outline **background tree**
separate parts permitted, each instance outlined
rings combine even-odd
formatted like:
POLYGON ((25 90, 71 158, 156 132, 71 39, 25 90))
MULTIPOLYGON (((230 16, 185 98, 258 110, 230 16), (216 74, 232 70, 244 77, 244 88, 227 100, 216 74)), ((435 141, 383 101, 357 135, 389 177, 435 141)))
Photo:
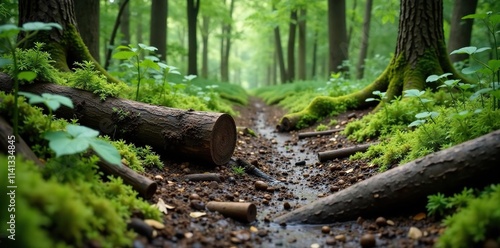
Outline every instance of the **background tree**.
POLYGON ((160 57, 160 59, 166 61, 167 33, 168 4, 168 0, 153 0, 151 5, 150 36, 150 45, 155 47, 158 49, 156 52, 160 57))
POLYGON ((295 80, 295 50, 296 32, 298 19, 297 14, 297 10, 293 8, 290 12, 289 29, 288 43, 287 50, 287 63, 286 82, 291 82, 295 80))
POLYGON ((348 71, 342 66, 343 62, 348 59, 348 50, 346 22, 346 5, 345 0, 328 0, 328 21, 329 43, 329 68, 330 72, 348 71))
MULTIPOLYGON (((450 53, 455 50, 463 47, 470 46, 472 31, 473 23, 474 19, 466 19, 462 20, 462 16, 463 17, 470 14, 474 14, 477 6, 478 0, 455 0, 454 2, 451 22, 450 33, 448 44, 448 52, 450 53)), ((468 59, 468 54, 454 54, 450 56, 450 61, 455 62, 462 61, 468 59)))
POLYGON ((201 77, 206 79, 207 77, 208 79, 208 54, 209 46, 208 46, 210 30, 209 29, 211 17, 205 14, 203 14, 201 20, 201 25, 200 29, 202 42, 202 58, 201 77))
POLYGON ((197 66, 197 18, 199 10, 199 0, 187 0, 187 11, 188 33, 188 67, 187 74, 192 75, 198 75, 197 66))
POLYGON ((425 85, 425 79, 430 75, 436 74, 440 75, 446 72, 452 73, 455 78, 461 77, 454 69, 449 59, 445 44, 443 28, 443 0, 425 0, 417 2, 410 0, 401 0, 400 8, 399 29, 395 54, 387 68, 375 81, 363 89, 348 95, 337 97, 320 96, 315 98, 305 109, 300 112, 286 115, 281 119, 279 126, 281 130, 292 130, 301 120, 310 123, 325 115, 348 108, 361 108, 370 105, 364 100, 373 96, 372 91, 386 92, 387 101, 394 99, 394 97, 402 95, 402 91, 410 89, 423 89, 425 85))
POLYGON ((298 14, 298 69, 298 79, 301 80, 306 80, 306 59, 307 59, 306 55, 307 45, 306 40, 307 42, 306 36, 307 38, 306 26, 307 10, 305 6, 304 6, 299 9, 298 14))
POLYGON ((85 44, 89 50, 94 59, 98 62, 100 61, 99 38, 99 30, 100 20, 99 16, 100 10, 100 4, 99 0, 90 0, 86 1, 75 1, 75 10, 76 18, 78 25, 78 29, 85 44))
POLYGON ((124 45, 128 45, 131 43, 130 26, 130 15, 131 17, 130 9, 130 5, 129 0, 120 0, 120 6, 124 6, 124 7, 120 16, 120 20, 119 24, 121 36, 120 44, 124 45))
MULTIPOLYGON (((280 75, 281 83, 283 83, 287 82, 287 73, 284 60, 283 50, 281 40, 281 35, 280 28, 278 24, 275 24, 274 31, 273 30, 274 36, 274 40, 276 52, 276 61, 278 64, 280 75)), ((277 10, 276 9, 275 5, 272 6, 273 12, 277 10)))
MULTIPOLYGON (((229 62, 231 43, 231 35, 233 24, 232 16, 233 16, 235 0, 229 0, 228 17, 227 19, 223 21, 221 33, 221 63, 220 67, 221 71, 221 82, 229 82, 229 62)), ((225 6, 227 1, 223 0, 225 6)))
POLYGON ((363 21, 363 25, 362 38, 358 62, 356 68, 356 78, 359 79, 363 78, 364 70, 364 62, 367 56, 368 46, 370 27, 371 16, 372 6, 373 0, 367 0, 365 6, 365 11, 363 21))

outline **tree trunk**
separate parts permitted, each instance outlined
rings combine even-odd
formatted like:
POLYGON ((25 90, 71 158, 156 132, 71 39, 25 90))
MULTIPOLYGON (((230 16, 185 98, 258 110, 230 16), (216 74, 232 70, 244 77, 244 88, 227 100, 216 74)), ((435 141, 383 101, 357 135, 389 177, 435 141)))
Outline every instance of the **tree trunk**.
POLYGON ((329 43, 329 72, 347 72, 347 68, 343 68, 342 63, 348 59, 348 49, 346 23, 346 13, 345 11, 346 7, 345 0, 328 0, 328 21, 329 43))
POLYGON ((292 10, 290 14, 289 31, 288 43, 287 52, 287 76, 286 80, 287 82, 291 82, 295 80, 295 46, 296 34, 297 20, 298 20, 297 16, 297 12, 296 10, 292 10))
POLYGON ((423 90, 424 86, 435 87, 437 85, 425 84, 426 77, 435 74, 440 75, 446 72, 452 73, 453 77, 463 79, 456 71, 450 62, 445 46, 443 30, 443 11, 442 0, 425 0, 417 2, 408 0, 402 0, 400 8, 399 27, 396 50, 391 62, 381 75, 372 83, 363 89, 348 95, 337 97, 318 96, 303 110, 299 112, 285 115, 277 126, 280 131, 289 131, 297 127, 309 125, 317 120, 334 112, 343 111, 347 109, 356 109, 370 107, 374 102, 365 102, 366 98, 373 97, 372 91, 386 92, 387 102, 401 95, 404 90, 413 89, 423 90))
POLYGON ((312 79, 315 79, 316 76, 317 60, 318 40, 318 30, 316 30, 314 34, 313 43, 312 59, 311 76, 312 79))
POLYGON ((276 218, 274 222, 283 223, 305 223, 310 224, 331 223, 356 219, 358 217, 395 216, 393 214, 417 207, 424 207, 422 204, 428 195, 439 193, 447 194, 459 191, 465 186, 470 187, 478 187, 500 182, 498 176, 500 172, 498 165, 500 158, 500 130, 491 133, 439 152, 434 153, 422 158, 397 167, 355 184, 350 187, 276 218))
POLYGON ((120 28, 121 17, 124 13, 125 9, 129 3, 129 0, 124 0, 124 1, 120 3, 119 11, 118 12, 111 35, 110 40, 108 45, 106 45, 107 47, 105 54, 105 57, 104 70, 107 70, 110 64, 111 56, 113 49, 116 36, 119 26, 120 28))
MULTIPOLYGON (((181 154, 210 162, 217 165, 221 165, 227 163, 232 155, 236 142, 236 128, 233 118, 226 114, 175 109, 147 104, 124 99, 108 97, 105 101, 100 101, 99 97, 89 92, 49 83, 37 83, 21 87, 22 90, 36 94, 49 93, 62 95, 68 97, 73 101, 75 108, 71 109, 62 107, 54 113, 59 117, 69 119, 77 118, 80 124, 99 130, 102 135, 108 135, 114 139, 124 139, 139 145, 149 145, 163 155, 170 156, 181 154)), ((0 90, 7 91, 12 91, 12 83, 5 76, 0 79, 0 90)))
POLYGON ((364 63, 367 56, 368 46, 370 27, 371 15, 373 0, 367 0, 366 3, 365 7, 365 11, 363 21, 363 29, 361 45, 358 62, 356 68, 356 78, 358 79, 362 79, 364 75, 364 63))
POLYGON ((203 22, 201 27, 202 45, 202 66, 201 71, 202 69, 201 76, 203 78, 208 78, 208 51, 209 31, 209 27, 210 17, 206 15, 202 15, 202 22, 203 22))
POLYGON ((120 6, 124 6, 123 12, 120 16, 120 25, 119 25, 122 36, 120 42, 121 45, 129 45, 131 44, 130 25, 130 3, 126 3, 130 1, 128 0, 121 0, 120 2, 120 6))
POLYGON ((81 34, 83 42, 84 42, 93 58, 98 62, 100 61, 99 42, 99 26, 100 0, 89 0, 87 1, 74 1, 75 7, 76 21, 77 19, 79 33, 81 34))
POLYGON ((234 4, 235 0, 230 0, 229 9, 228 13, 230 19, 230 23, 223 23, 222 27, 221 48, 221 81, 224 82, 229 82, 229 60, 231 43, 232 19, 232 15, 234 11, 234 4))
POLYGON ((304 7, 299 10, 298 27, 298 60, 298 79, 301 80, 306 80, 306 40, 307 35, 306 30, 306 12, 307 14, 305 7, 304 7))
POLYGON ((188 37, 188 70, 187 75, 198 75, 197 66, 197 17, 199 9, 199 0, 187 0, 188 37))
MULTIPOLYGON (((470 14, 474 14, 477 6, 478 0, 455 0, 454 3, 451 23, 449 40, 448 45, 448 53, 460 48, 470 46, 471 37, 473 24, 474 19, 468 19, 462 20, 462 16, 463 17, 470 14)), ((457 62, 465 60, 469 58, 468 54, 454 54, 449 56, 452 62, 457 62)))
POLYGON ((156 54, 160 57, 161 60, 166 61, 167 29, 168 4, 168 0, 153 0, 151 5, 150 38, 150 45, 157 48, 156 54))

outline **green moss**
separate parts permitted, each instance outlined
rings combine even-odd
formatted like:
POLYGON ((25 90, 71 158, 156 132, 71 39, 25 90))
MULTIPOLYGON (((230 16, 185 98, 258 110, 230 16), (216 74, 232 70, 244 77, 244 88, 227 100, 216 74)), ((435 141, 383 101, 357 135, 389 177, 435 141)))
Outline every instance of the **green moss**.
POLYGON ((90 91, 99 96, 101 100, 105 100, 109 96, 114 97, 118 97, 119 95, 127 86, 121 82, 117 83, 108 83, 106 77, 95 70, 95 64, 89 61, 85 61, 81 63, 75 62, 76 67, 73 73, 69 74, 69 85, 72 87, 85 90, 90 91))
POLYGON ((163 168, 164 165, 159 156, 154 152, 150 146, 140 147, 135 146, 134 144, 128 143, 123 140, 116 141, 111 142, 118 150, 122 158, 122 162, 129 167, 134 170, 138 172, 145 172, 145 168, 152 167, 163 168))

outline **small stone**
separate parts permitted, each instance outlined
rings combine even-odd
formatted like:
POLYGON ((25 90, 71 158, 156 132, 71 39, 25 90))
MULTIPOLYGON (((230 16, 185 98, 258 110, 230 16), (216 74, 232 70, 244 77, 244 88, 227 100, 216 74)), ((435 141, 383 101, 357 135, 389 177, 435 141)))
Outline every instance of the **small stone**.
POLYGON ((198 210, 205 210, 205 204, 199 200, 191 200, 190 203, 190 205, 193 209, 198 210))
POLYGON ((156 180, 160 180, 161 181, 165 179, 160 175, 155 175, 154 178, 156 180))
POLYGON ((231 237, 231 239, 230 239, 232 243, 237 244, 243 243, 242 242, 239 238, 235 237, 231 237))
POLYGON ((361 247, 366 248, 375 247, 376 243, 376 241, 374 235, 370 234, 365 234, 361 237, 360 242, 361 247))
POLYGON ((340 179, 340 181, 339 179, 337 183, 340 185, 342 185, 346 182, 344 180, 340 179))
POLYGON ((376 226, 382 227, 387 225, 387 220, 383 217, 378 217, 375 222, 378 225, 376 226))
POLYGON ((394 221, 390 220, 387 220, 386 224, 387 222, 387 225, 394 226, 395 225, 394 221))
POLYGON ((306 165, 306 164, 305 160, 301 160, 303 161, 299 161, 295 163, 295 165, 300 166, 306 165))
POLYGON ((271 198, 273 197, 269 194, 265 194, 264 197, 264 199, 269 200, 273 199, 271 198))
POLYGON ((351 113, 347 115, 348 120, 349 119, 354 118, 356 118, 357 114, 356 116, 356 113, 351 113))
POLYGON ((410 227, 410 228, 407 235, 410 238, 416 240, 422 237, 423 235, 422 231, 419 229, 415 227, 410 227))
POLYGON ((328 226, 322 226, 321 231, 322 233, 326 234, 330 233, 331 228, 328 226))
POLYGON ((209 187, 212 189, 216 189, 220 186, 219 185, 216 181, 212 181, 209 183, 209 187))
POLYGON ((330 236, 326 238, 326 244, 332 246, 336 244, 336 239, 333 237, 330 236))
POLYGON ((310 248, 320 248, 321 247, 320 244, 316 243, 314 243, 310 245, 310 248))
POLYGON ((356 221, 358 223, 356 224, 362 225, 365 220, 360 216, 361 217, 358 217, 356 221))
POLYGON ((330 187, 330 191, 333 192, 335 192, 339 190, 340 188, 337 186, 334 185, 330 187))
POLYGON ((266 182, 260 181, 256 181, 254 185, 255 187, 255 189, 259 190, 266 191, 268 187, 268 184, 266 182))
POLYGON ((284 202, 283 206, 285 210, 287 210, 291 209, 291 206, 289 202, 284 202))
POLYGON ((268 231, 264 229, 260 229, 257 234, 258 236, 263 237, 267 236, 268 235, 268 231))
POLYGON ((346 240, 346 236, 342 234, 338 235, 335 236, 335 240, 342 242, 345 242, 346 240))
POLYGON ((145 219, 144 222, 150 226, 156 229, 164 229, 165 227, 166 226, 162 223, 156 220, 152 219, 145 219))
POLYGON ((200 196, 198 194, 194 193, 190 195, 189 198, 191 200, 199 200, 200 198, 200 196))

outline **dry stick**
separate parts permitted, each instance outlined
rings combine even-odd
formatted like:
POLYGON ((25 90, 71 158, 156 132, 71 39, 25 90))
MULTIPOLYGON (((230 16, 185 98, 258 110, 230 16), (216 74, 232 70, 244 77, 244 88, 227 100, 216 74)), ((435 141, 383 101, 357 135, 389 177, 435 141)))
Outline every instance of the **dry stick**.
POLYGON ((366 179, 347 188, 294 210, 276 218, 275 223, 305 223, 309 224, 332 223, 349 220, 354 220, 358 217, 392 216, 416 207, 424 207, 428 195, 439 193, 448 194, 462 190, 464 186, 471 187, 482 187, 489 184, 499 182, 500 168, 498 164, 500 160, 500 129, 493 132, 441 151, 430 154, 422 158, 412 161, 366 179))
POLYGON ((344 128, 337 128, 339 129, 335 129, 323 131, 307 132, 300 133, 298 134, 298 138, 301 139, 308 137, 314 137, 324 135, 329 135, 334 133, 339 132, 344 130, 344 128))
POLYGON ((324 161, 333 159, 346 157, 356 153, 357 152, 363 152, 367 150, 370 146, 378 144, 378 142, 376 143, 364 144, 340 149, 321 152, 318 152, 318 157, 319 161, 323 162, 324 161))
POLYGON ((119 166, 111 164, 102 159, 98 163, 100 170, 109 175, 113 175, 122 178, 124 183, 131 186, 135 190, 139 193, 139 195, 146 199, 150 199, 155 193, 157 189, 157 183, 148 178, 144 176, 139 174, 128 167, 124 165, 119 166))
POLYGON ((184 179, 188 181, 212 181, 221 182, 220 175, 217 173, 202 173, 200 174, 189 174, 184 176, 184 179))

